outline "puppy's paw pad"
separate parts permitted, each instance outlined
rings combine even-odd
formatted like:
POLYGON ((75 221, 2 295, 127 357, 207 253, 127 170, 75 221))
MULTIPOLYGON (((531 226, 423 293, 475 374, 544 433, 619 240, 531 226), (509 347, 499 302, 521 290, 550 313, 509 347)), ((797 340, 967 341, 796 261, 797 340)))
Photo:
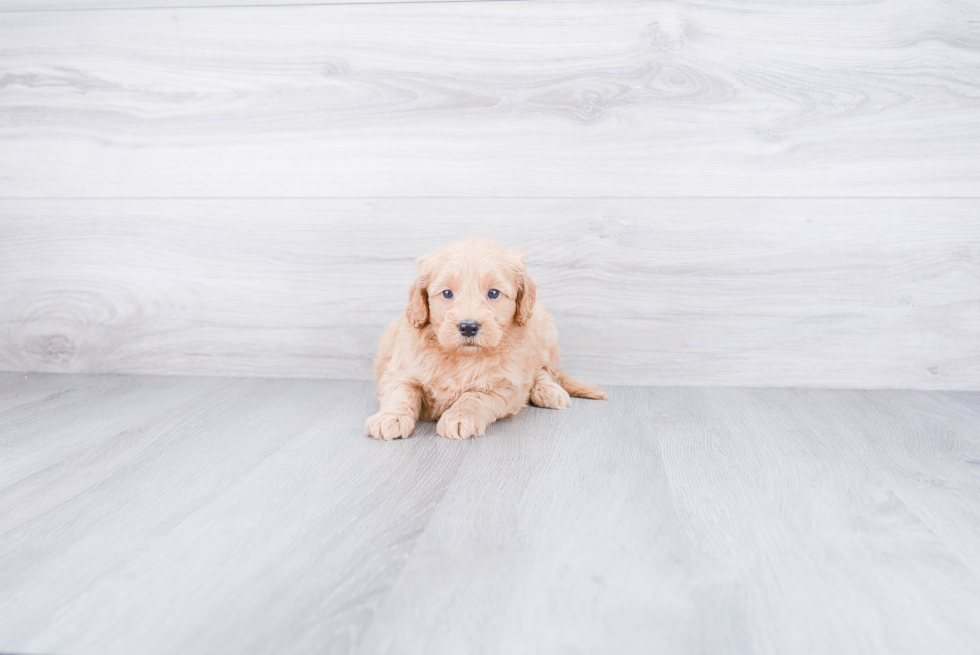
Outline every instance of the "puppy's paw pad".
POLYGON ((571 399, 567 391, 556 384, 540 384, 534 386, 531 392, 530 399, 533 404, 538 407, 556 409, 564 409, 571 406, 571 399))
POLYGON ((436 432, 439 436, 456 440, 467 439, 478 436, 484 436, 486 427, 484 423, 476 417, 460 412, 454 412, 450 411, 443 414, 437 424, 436 432))
POLYGON ((400 438, 407 438, 412 432, 415 426, 415 421, 412 416, 408 415, 392 413, 378 412, 367 419, 365 426, 365 431, 367 435, 380 440, 392 440, 400 438))

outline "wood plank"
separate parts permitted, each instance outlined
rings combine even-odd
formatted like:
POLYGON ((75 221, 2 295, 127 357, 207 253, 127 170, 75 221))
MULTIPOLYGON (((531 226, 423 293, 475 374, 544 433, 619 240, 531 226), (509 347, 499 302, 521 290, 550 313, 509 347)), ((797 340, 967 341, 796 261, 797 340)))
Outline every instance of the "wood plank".
MULTIPOLYGON (((831 391, 616 388, 609 404, 583 403, 574 407, 557 431, 531 436, 501 427, 468 457, 365 638, 359 653, 455 652, 477 642, 488 652, 655 652, 972 653, 979 643, 980 579, 896 494, 890 458, 880 458, 852 435, 879 431, 878 401, 925 397, 919 394, 831 391), (799 408, 828 416, 846 404, 863 409, 845 431, 837 421, 800 419, 799 408)), ((975 516, 962 530, 980 544, 975 516)), ((947 429, 968 425, 956 416, 946 416, 947 429)), ((930 436, 904 430, 910 443, 930 436)), ((928 505, 937 509, 944 501, 936 494, 928 505)), ((977 489, 963 495, 976 503, 977 489)))
MULTIPOLYGON (((193 378, 163 379, 101 376, 88 380, 83 379, 66 392, 56 393, 10 409, 0 414, 0 431, 6 435, 3 441, 3 456, 0 460, 0 490, 30 478, 72 453, 59 427, 68 426, 76 438, 71 441, 70 447, 90 448, 93 442, 115 438, 139 417, 149 414, 168 414, 175 407, 200 394, 202 390, 216 384, 212 380, 193 378)), ((3 507, 5 520, 16 507, 3 507)))
MULTIPOLYGON (((977 575, 901 495, 903 484, 895 480, 892 461, 865 447, 863 436, 892 426, 880 422, 879 398, 903 398, 914 394, 811 390, 692 389, 687 391, 649 390, 646 404, 654 418, 651 434, 660 434, 660 450, 678 515, 682 517, 694 561, 702 564, 703 624, 709 627, 706 651, 858 653, 862 652, 919 653, 934 650, 968 654, 980 646, 980 633, 975 620, 980 599, 977 575), (848 415, 857 422, 843 428, 842 422, 814 419, 811 411, 825 419, 843 411, 850 404, 864 411, 848 415)), ((914 429, 906 431, 911 441, 930 438, 914 429)), ((963 427, 959 418, 947 416, 947 428, 963 427)))
MULTIPOLYGON (((187 381, 179 378, 71 377, 81 394, 73 404, 108 417, 129 411, 118 439, 93 438, 59 397, 29 408, 62 442, 64 456, 36 476, 0 489, 0 650, 74 653, 250 652, 457 653, 476 642, 484 652, 740 652, 854 655, 872 652, 973 654, 980 645, 980 576, 975 566, 980 540, 976 508, 980 495, 970 454, 980 441, 976 428, 980 394, 782 389, 613 388, 610 402, 576 401, 568 411, 530 409, 494 425, 484 439, 455 443, 435 437, 432 423, 405 442, 379 443, 362 436, 362 421, 375 405, 370 383, 299 380, 204 380, 196 395, 163 414, 153 397, 183 391, 187 381)), ((38 434, 28 422, 0 432, 0 443, 16 460, 38 434)), ((0 385, 0 402, 15 389, 0 385)))
POLYGON ((0 413, 42 400, 49 400, 63 394, 71 393, 77 386, 79 376, 71 376, 55 374, 19 373, 5 373, 0 375, 0 413))
POLYGON ((887 199, 350 199, 346 200, 80 201, 3 201, 0 210, 0 369, 51 372, 205 374, 369 379, 377 341, 385 325, 402 311, 416 257, 460 236, 482 234, 527 250, 539 294, 557 318, 567 370, 601 383, 980 389, 980 201, 887 199))
POLYGON ((702 572, 690 560, 690 548, 678 517, 658 447, 658 425, 646 421, 647 391, 621 387, 612 390, 610 403, 576 401, 565 411, 534 409, 493 426, 487 438, 476 441, 390 594, 379 608, 358 649, 358 653, 455 653, 477 643, 484 653, 697 653, 700 633, 711 625, 698 620, 694 584, 702 572))
POLYGON ((877 1, 858 3, 736 2, 490 2, 181 9, 150 11, 0 13, 0 196, 8 197, 741 196, 971 196, 980 195, 980 94, 979 5, 969 2, 877 1))
POLYGON ((100 10, 135 10, 209 8, 220 8, 233 9, 241 7, 316 6, 338 4, 347 5, 370 4, 387 4, 421 2, 483 2, 502 1, 521 2, 529 0, 0 0, 0 12, 18 12, 100 10))
MULTIPOLYGON (((269 639, 292 637, 293 652, 330 637, 347 640, 356 624, 370 619, 371 595, 382 594, 400 566, 467 446, 422 437, 401 448, 375 442, 362 435, 363 420, 376 404, 369 384, 314 381, 239 381, 203 394, 163 417, 147 413, 116 439, 81 443, 69 420, 60 432, 67 456, 43 472, 0 492, 5 509, 0 546, 0 648, 28 652, 162 652, 172 647, 187 652, 211 652, 234 642, 265 650, 263 630, 278 629, 269 639), (309 644, 295 639, 304 624, 317 629, 309 644), (306 621, 304 612, 316 612, 317 622, 306 621), (279 604, 284 593, 298 604, 279 604)), ((157 378, 175 388, 182 384, 175 378, 157 378)))
POLYGON ((980 577, 980 541, 976 536, 976 525, 980 525, 980 506, 975 499, 980 493, 980 394, 961 394, 957 399, 937 393, 928 394, 909 392, 898 394, 868 392, 876 402, 868 403, 861 393, 849 396, 845 402, 833 404, 834 411, 820 403, 813 403, 808 410, 819 420, 833 424, 887 464, 892 476, 899 484, 896 495, 927 524, 932 532, 943 540, 980 577), (860 412, 875 428, 854 432, 850 423, 860 412))

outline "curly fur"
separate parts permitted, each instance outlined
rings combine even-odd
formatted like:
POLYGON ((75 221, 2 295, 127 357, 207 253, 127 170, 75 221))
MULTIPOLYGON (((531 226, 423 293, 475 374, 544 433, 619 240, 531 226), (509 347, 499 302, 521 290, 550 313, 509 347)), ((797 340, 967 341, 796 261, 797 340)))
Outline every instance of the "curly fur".
POLYGON ((505 250, 489 239, 463 239, 418 259, 419 276, 410 288, 406 310, 384 331, 374 369, 381 410, 368 419, 365 428, 368 436, 385 440, 409 437, 418 420, 437 420, 437 434, 454 440, 484 435, 486 427, 498 419, 514 415, 530 402, 540 407, 560 409, 570 406, 570 396, 599 399, 608 398, 604 390, 578 381, 560 372, 556 324, 536 295, 536 284, 528 277, 523 253, 515 249, 505 250), (481 326, 478 335, 469 339, 460 334, 457 325, 463 320, 477 320, 481 326), (501 296, 490 300, 488 290, 497 288, 501 296), (447 289, 454 293, 450 300, 441 295, 447 289))

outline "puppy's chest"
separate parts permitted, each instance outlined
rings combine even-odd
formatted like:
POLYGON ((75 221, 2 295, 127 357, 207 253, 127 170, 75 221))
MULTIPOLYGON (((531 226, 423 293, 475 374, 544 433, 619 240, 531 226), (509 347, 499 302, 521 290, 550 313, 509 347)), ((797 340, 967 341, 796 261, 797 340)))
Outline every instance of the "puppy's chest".
POLYGON ((483 361, 477 362, 464 360, 463 362, 443 361, 434 362, 428 373, 421 382, 425 397, 425 404, 432 414, 439 415, 467 391, 489 392, 510 386, 503 362, 491 361, 483 361))

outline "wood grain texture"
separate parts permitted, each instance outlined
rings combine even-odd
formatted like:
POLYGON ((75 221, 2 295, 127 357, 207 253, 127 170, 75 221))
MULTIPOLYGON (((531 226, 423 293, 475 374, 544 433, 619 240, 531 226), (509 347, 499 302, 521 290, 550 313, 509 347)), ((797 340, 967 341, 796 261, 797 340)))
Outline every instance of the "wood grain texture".
MULTIPOLYGON (((980 505, 970 497, 980 491, 980 431, 972 426, 980 425, 980 405, 975 394, 936 395, 924 396, 911 393, 906 395, 875 394, 877 402, 874 411, 867 415, 879 425, 877 429, 853 434, 884 461, 889 462, 893 477, 901 483, 899 497, 923 519, 930 529, 954 550, 976 575, 980 575, 980 544, 974 538, 971 522, 980 519, 980 505)), ((832 419, 826 405, 817 414, 817 420, 836 419, 844 430, 850 430, 843 421, 852 420, 858 412, 868 412, 867 408, 855 395, 832 419)))
POLYGON ((461 443, 438 439, 429 423, 407 442, 377 443, 361 435, 362 422, 376 403, 370 383, 301 380, 141 378, 0 374, 0 404, 22 384, 55 394, 0 412, 0 447, 6 469, 0 481, 0 645, 3 651, 77 653, 490 653, 725 652, 843 654, 974 654, 980 646, 980 513, 980 429, 980 393, 715 388, 613 388, 610 402, 577 401, 566 411, 528 409, 491 427, 486 438, 461 443), (33 444, 41 436, 60 446, 39 470, 33 444), (186 397, 163 412, 158 397, 186 397), (78 411, 105 419, 78 422, 78 411))
MULTIPOLYGON (((166 413, 190 398, 200 394, 206 382, 193 378, 183 378, 177 382, 139 378, 102 377, 80 383, 78 387, 54 390, 48 395, 28 403, 20 403, 2 414, 4 428, 12 434, 4 442, 8 448, 15 446, 18 450, 18 459, 4 458, 0 465, 0 479, 9 484, 34 475, 67 457, 65 441, 55 427, 68 425, 81 433, 114 436, 132 425, 134 418, 151 413, 166 413), (46 417, 37 417, 38 405, 47 407, 50 415, 46 417)), ((4 515, 8 517, 18 509, 14 505, 3 508, 4 515)), ((78 440, 72 440, 72 445, 79 445, 78 440)))
POLYGON ((494 2, 498 1, 523 2, 531 0, 0 0, 0 12, 36 12, 94 10, 136 10, 134 11, 170 9, 211 8, 235 9, 240 7, 317 6, 340 4, 344 5, 452 2, 494 2))
MULTIPOLYGON (((930 396, 839 392, 618 388, 610 405, 588 404, 549 435, 530 437, 501 429, 466 460, 363 643, 364 653, 457 652, 467 644, 482 644, 489 653, 594 652, 922 653, 937 648, 966 654, 980 644, 976 620, 979 579, 970 563, 934 534, 926 519, 961 490, 942 490, 914 512, 896 497, 909 481, 896 484, 886 458, 876 460, 851 436, 890 430, 924 409, 942 415, 930 396), (877 416, 849 425, 797 419, 798 408, 832 411, 843 403, 877 416), (878 400, 917 401, 917 407, 878 424, 878 400), (936 606, 918 607, 923 595, 935 599, 936 606), (493 488, 494 494, 470 494, 472 488, 493 488)), ((975 450, 976 424, 948 415, 938 421, 959 431, 953 440, 975 450)), ((932 450, 934 435, 902 427, 910 442, 932 450)), ((960 461, 956 472, 976 478, 970 466, 960 461)))
POLYGON ((980 192, 980 6, 973 2, 890 1, 850 2, 490 2, 181 9, 177 10, 0 13, 0 196, 7 197, 744 196, 977 196, 980 192))
MULTIPOLYGON (((0 490, 4 510, 0 524, 0 636, 0 648, 34 652, 129 652, 137 638, 140 651, 248 652, 275 650, 287 628, 290 652, 313 651, 325 642, 333 648, 356 637, 358 624, 369 620, 374 597, 384 592, 408 555, 427 515, 465 451, 428 438, 426 449, 387 448, 360 435, 364 418, 375 404, 370 384, 303 381, 209 380, 211 387, 164 416, 148 410, 126 429, 106 424, 79 425, 66 418, 61 430, 46 432, 63 445, 63 458, 36 472, 29 439, 1 417, 5 462, 13 471, 0 490), (124 580, 143 580, 127 608, 115 605, 124 580), (107 640, 105 619, 117 634, 107 640), (164 560, 173 574, 159 575, 164 560), (261 596, 274 604, 254 603, 261 596)), ((158 378, 129 384, 166 385, 175 393, 186 381, 158 378)), ((132 412, 156 403, 150 390, 140 402, 129 399, 124 406, 132 412)), ((40 419, 53 415, 43 402, 24 409, 40 419)), ((123 398, 106 400, 94 408, 109 413, 123 398)), ((80 404, 91 413, 93 403, 80 404)))
POLYGON ((376 200, 2 201, 0 214, 0 369, 101 373, 215 374, 367 379, 383 326, 402 312, 416 257, 462 235, 485 235, 525 249, 542 298, 557 318, 566 369, 600 383, 980 389, 980 200, 818 199, 380 199, 376 200))

